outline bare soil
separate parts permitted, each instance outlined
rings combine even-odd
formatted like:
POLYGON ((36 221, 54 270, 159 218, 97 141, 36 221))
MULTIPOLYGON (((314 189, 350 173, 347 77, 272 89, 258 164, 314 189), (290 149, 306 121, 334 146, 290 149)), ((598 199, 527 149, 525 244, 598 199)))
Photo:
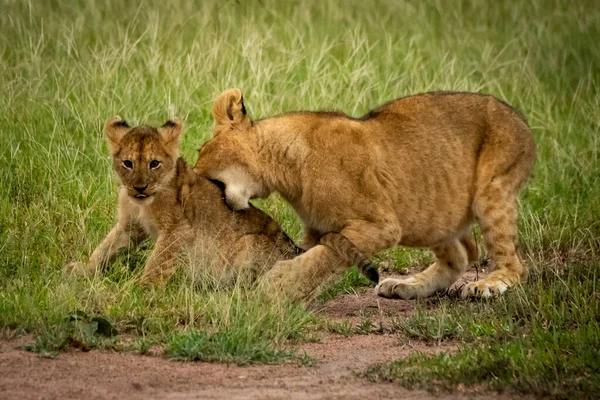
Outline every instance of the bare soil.
MULTIPOLYGON (((31 342, 31 337, 0 341, 0 399, 6 399, 149 399, 334 399, 393 398, 403 399, 498 398, 516 398, 512 395, 466 393, 433 395, 424 391, 410 391, 396 384, 384 383, 370 383, 359 375, 370 365, 405 357, 414 351, 430 353, 454 351, 458 345, 451 342, 433 346, 417 342, 409 342, 396 335, 377 334, 344 336, 329 333, 318 343, 304 343, 297 346, 297 352, 304 352, 318 361, 312 366, 302 366, 297 364, 239 366, 199 362, 188 363, 171 361, 159 356, 144 356, 112 352, 92 351, 88 352, 72 351, 60 354, 56 359, 44 359, 23 350, 23 346, 31 342)), ((359 315, 407 315, 415 307, 411 301, 380 299, 370 290, 364 294, 340 296, 324 305, 319 312, 331 318, 353 318, 359 315)))

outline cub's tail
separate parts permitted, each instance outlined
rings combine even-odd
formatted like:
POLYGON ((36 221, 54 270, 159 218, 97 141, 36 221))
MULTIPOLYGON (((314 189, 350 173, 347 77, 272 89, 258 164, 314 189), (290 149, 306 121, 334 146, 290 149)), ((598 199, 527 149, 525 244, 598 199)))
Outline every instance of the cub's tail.
POLYGON ((377 268, 371 264, 365 256, 350 240, 340 233, 330 232, 321 237, 319 243, 328 247, 349 263, 358 267, 359 269, 367 278, 375 283, 379 283, 379 274, 377 268))

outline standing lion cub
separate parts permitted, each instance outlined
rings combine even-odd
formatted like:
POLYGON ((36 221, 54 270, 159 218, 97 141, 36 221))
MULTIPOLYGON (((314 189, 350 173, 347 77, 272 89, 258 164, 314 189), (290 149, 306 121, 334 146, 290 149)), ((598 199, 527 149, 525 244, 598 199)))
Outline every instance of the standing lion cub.
POLYGON ((202 147, 194 171, 224 183, 227 204, 237 210, 249 208, 248 199, 267 196, 276 190, 290 203, 304 222, 306 252, 292 260, 278 262, 266 275, 274 287, 296 297, 308 295, 319 285, 350 266, 342 255, 350 242, 366 258, 394 246, 428 247, 435 253, 436 262, 424 271, 404 280, 386 279, 376 287, 380 296, 405 298, 425 297, 448 288, 478 258, 478 250, 471 233, 473 222, 479 223, 494 271, 484 279, 464 285, 462 296, 487 297, 501 292, 526 278, 528 271, 517 253, 517 201, 519 192, 531 173, 535 160, 535 146, 529 126, 519 112, 492 96, 469 93, 435 92, 401 98, 373 110, 360 118, 352 118, 341 112, 296 112, 254 121, 247 115, 240 89, 231 89, 220 95, 213 106, 215 124, 214 137, 202 147))
POLYGON ((69 265, 74 272, 95 273, 105 266, 117 250, 147 237, 153 238, 156 243, 143 271, 143 282, 164 283, 172 274, 178 260, 182 259, 185 252, 200 256, 197 261, 201 263, 215 263, 235 274, 242 273, 254 278, 277 261, 298 255, 297 248, 276 222, 259 210, 251 207, 240 214, 229 210, 222 200, 222 191, 218 186, 204 178, 197 176, 179 155, 179 143, 182 127, 178 121, 169 121, 158 129, 147 126, 131 127, 118 116, 106 122, 105 131, 112 152, 113 166, 122 184, 119 193, 119 213, 116 225, 92 254, 87 265, 75 262, 69 265))

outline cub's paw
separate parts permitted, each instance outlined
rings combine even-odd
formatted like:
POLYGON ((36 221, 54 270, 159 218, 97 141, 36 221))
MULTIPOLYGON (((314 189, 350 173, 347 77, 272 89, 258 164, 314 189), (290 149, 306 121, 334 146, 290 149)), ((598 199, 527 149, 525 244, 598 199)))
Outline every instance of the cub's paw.
POLYGON ((73 261, 69 263, 63 268, 66 273, 78 275, 87 275, 89 274, 89 270, 88 266, 84 263, 77 261, 73 261))
POLYGON ((289 260, 277 261, 271 269, 264 274, 263 279, 274 282, 283 283, 284 280, 291 275, 292 271, 294 271, 298 267, 296 259, 289 260))
POLYGON ((510 286, 501 280, 490 280, 484 279, 479 281, 466 284, 462 289, 461 294, 461 298, 487 298, 495 296, 504 293, 508 288, 510 286))
POLYGON ((156 288, 160 288, 166 286, 167 280, 168 282, 169 275, 166 276, 157 271, 152 271, 148 272, 146 270, 138 281, 141 286, 148 289, 156 288))
POLYGON ((291 260, 279 261, 274 264, 273 268, 266 272, 260 279, 260 284, 267 295, 278 298, 291 297, 296 297, 298 279, 297 275, 298 267, 298 262, 295 258, 291 260))
POLYGON ((311 273, 310 266, 306 259, 296 258, 291 260, 279 261, 261 278, 261 285, 268 295, 281 299, 285 299, 291 301, 310 301, 320 290, 322 285, 327 283, 327 277, 311 273))
POLYGON ((389 298, 398 298, 407 300, 413 298, 418 297, 418 291, 414 284, 416 280, 413 276, 403 280, 391 278, 387 278, 380 282, 375 289, 378 296, 389 298))

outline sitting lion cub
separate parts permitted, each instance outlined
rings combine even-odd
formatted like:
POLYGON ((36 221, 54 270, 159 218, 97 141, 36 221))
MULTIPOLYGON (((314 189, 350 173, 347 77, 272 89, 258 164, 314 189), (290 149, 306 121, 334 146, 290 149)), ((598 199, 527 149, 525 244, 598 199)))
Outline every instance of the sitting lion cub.
POLYGON ((405 298, 425 297, 449 288, 478 256, 478 250, 471 233, 471 225, 476 221, 480 227, 495 270, 484 279, 464 285, 462 297, 477 296, 486 297, 499 293, 526 278, 527 270, 517 253, 517 203, 519 192, 531 173, 535 160, 535 146, 530 128, 520 113, 493 96, 470 93, 435 92, 401 98, 373 110, 360 118, 352 118, 341 112, 296 112, 254 121, 247 115, 240 89, 231 89, 220 95, 213 107, 215 122, 214 138, 202 146, 194 171, 224 184, 227 203, 235 210, 249 208, 248 199, 267 196, 276 190, 289 202, 304 222, 307 252, 290 261, 280 261, 266 274, 276 289, 283 290, 293 296, 305 296, 322 282, 349 266, 337 244, 353 244, 362 255, 368 258, 381 251, 397 245, 431 248, 436 256, 436 262, 423 272, 404 280, 387 279, 378 284, 377 291, 380 296, 405 298))
POLYGON ((105 133, 112 151, 113 166, 122 184, 119 193, 119 211, 116 225, 92 254, 87 265, 72 262, 70 269, 76 272, 98 272, 119 249, 147 237, 153 238, 156 243, 143 271, 143 282, 163 283, 172 275, 177 260, 187 251, 203 253, 201 263, 215 262, 235 273, 248 272, 256 276, 277 261, 298 255, 297 248, 275 221, 253 206, 240 213, 231 211, 222 200, 222 191, 218 186, 204 178, 197 176, 179 155, 179 143, 182 127, 178 121, 169 121, 158 129, 147 126, 130 127, 118 116, 106 122, 105 133))

